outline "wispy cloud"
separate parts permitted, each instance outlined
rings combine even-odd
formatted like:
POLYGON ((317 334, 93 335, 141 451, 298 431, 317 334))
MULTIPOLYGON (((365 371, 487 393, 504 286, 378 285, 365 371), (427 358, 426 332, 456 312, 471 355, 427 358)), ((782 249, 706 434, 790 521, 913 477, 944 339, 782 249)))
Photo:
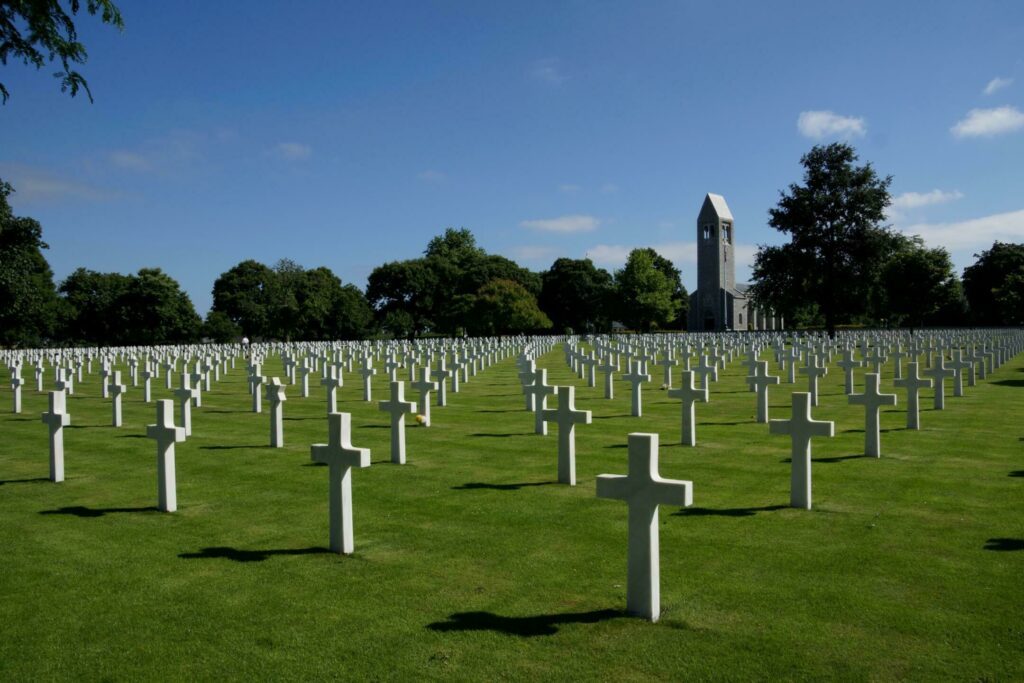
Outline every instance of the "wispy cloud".
POLYGON ((568 194, 574 194, 580 191, 583 188, 579 185, 575 184, 561 184, 558 188, 560 192, 568 194))
POLYGON ((934 189, 930 191, 922 193, 914 192, 909 192, 903 193, 892 199, 891 208, 900 211, 909 210, 927 206, 946 203, 963 198, 963 194, 957 190, 949 191, 945 191, 938 189, 934 189))
POLYGON ((563 73, 558 59, 550 58, 535 61, 531 67, 530 74, 536 80, 551 85, 558 85, 564 82, 568 78, 563 73))
POLYGON ((601 188, 601 192, 605 194, 612 194, 618 192, 619 188, 618 186, 612 183, 604 183, 601 188))
POLYGON ((928 245, 935 247, 941 246, 950 250, 979 249, 988 248, 995 240, 1017 242, 1024 241, 1024 209, 992 215, 958 222, 944 223, 920 223, 898 228, 905 235, 920 235, 928 245))
POLYGON ((847 138, 864 135, 866 131, 865 118, 839 115, 831 111, 823 110, 821 111, 805 111, 800 113, 797 123, 798 131, 807 138, 818 139, 830 137, 847 138))
POLYGON ((587 232, 596 229, 601 222, 593 216, 583 215, 568 215, 560 217, 548 219, 525 220, 520 223, 521 227, 535 230, 564 233, 587 232))
POLYGON ((510 252, 516 260, 531 262, 535 262, 552 260, 559 255, 559 249, 551 246, 527 245, 513 247, 510 252))
POLYGON ((448 176, 444 173, 440 171, 432 169, 427 169, 417 174, 418 179, 424 182, 436 184, 442 184, 448 180, 448 176))
POLYGON ((991 95, 1002 89, 1003 89, 1011 85, 1015 81, 1011 78, 995 77, 986 86, 983 91, 985 95, 991 95))
POLYGON ((60 177, 46 170, 20 164, 0 163, 0 176, 14 187, 15 193, 11 199, 15 202, 21 201, 33 203, 42 203, 67 200, 104 201, 118 197, 119 193, 103 189, 81 181, 60 177))
POLYGON ((973 109, 969 111, 966 118, 956 123, 951 129, 953 135, 960 138, 969 137, 988 137, 1015 131, 1024 127, 1024 114, 1011 105, 990 109, 973 109))
POLYGON ((110 153, 109 157, 112 164, 117 167, 134 171, 148 171, 152 169, 152 162, 140 153, 124 150, 116 150, 110 153))
POLYGON ((284 142, 276 145, 275 152, 279 157, 287 161, 301 161, 308 160, 312 155, 312 150, 310 146, 305 144, 294 142, 284 142))

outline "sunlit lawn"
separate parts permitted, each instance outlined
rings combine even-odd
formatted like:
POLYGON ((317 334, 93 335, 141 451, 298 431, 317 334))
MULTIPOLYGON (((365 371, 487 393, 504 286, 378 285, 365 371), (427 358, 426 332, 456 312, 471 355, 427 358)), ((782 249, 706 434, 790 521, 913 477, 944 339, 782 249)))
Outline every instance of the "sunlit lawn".
MULTIPOLYGON (((9 388, 0 397, 0 680, 98 680, 259 678, 694 680, 698 679, 1021 680, 1024 675, 1024 368, 1020 357, 956 399, 947 386, 947 410, 922 412, 922 432, 905 431, 903 405, 883 411, 882 459, 862 458, 863 408, 846 405, 840 370, 831 368, 815 418, 836 420, 836 438, 814 441, 814 511, 789 509, 789 440, 754 422, 755 404, 737 360, 712 387, 710 405, 698 404, 698 447, 680 447, 679 405, 660 390, 660 367, 644 394, 644 418, 630 418, 628 385, 618 381, 612 402, 569 372, 560 346, 540 360, 553 384, 575 383, 578 407, 594 411, 593 425, 577 427, 577 487, 556 484, 556 435, 537 436, 519 388, 513 357, 481 373, 433 413, 433 427, 408 428, 408 466, 389 464, 387 419, 375 402, 385 397, 385 377, 377 376, 373 403, 362 403, 358 376, 346 376, 338 408, 353 413, 354 445, 372 448, 373 466, 353 472, 356 554, 347 558, 327 552, 327 469, 310 463, 309 445, 326 440, 325 393, 316 385, 306 400, 291 386, 285 406, 285 448, 269 448, 269 415, 251 413, 242 360, 193 412, 193 437, 177 447, 178 513, 156 512, 155 444, 143 436, 156 411, 135 387, 126 395, 124 428, 110 428, 110 402, 100 398, 98 374, 87 376, 68 400, 73 425, 65 430, 66 482, 47 482, 47 430, 38 417, 47 407, 27 368, 23 414, 11 415, 9 388), (635 430, 661 434, 661 474, 694 482, 694 508, 661 510, 662 620, 654 625, 625 615, 626 504, 595 498, 595 475, 626 472, 626 434, 635 430)), ((797 381, 771 391, 772 417, 785 417, 797 381)), ((276 357, 263 372, 283 375, 276 357)), ((170 397, 160 381, 155 398, 170 397)))

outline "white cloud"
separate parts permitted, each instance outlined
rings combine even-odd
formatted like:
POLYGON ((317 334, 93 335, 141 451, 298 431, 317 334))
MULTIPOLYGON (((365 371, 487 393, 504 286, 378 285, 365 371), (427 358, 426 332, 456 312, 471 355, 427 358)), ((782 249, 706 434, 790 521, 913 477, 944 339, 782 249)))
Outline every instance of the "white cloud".
POLYGON ((568 194, 573 194, 578 192, 582 189, 581 186, 574 184, 563 184, 558 186, 559 191, 568 194))
POLYGON ((417 178, 422 181, 430 183, 440 184, 447 181, 447 175, 443 172, 431 169, 427 169, 417 174, 417 178))
POLYGON ((911 192, 907 192, 899 195, 892 200, 891 204, 891 208, 900 211, 913 209, 931 205, 942 204, 961 199, 964 195, 958 191, 944 191, 935 189, 925 193, 911 192))
MULTIPOLYGON (((654 249, 657 253, 678 265, 683 265, 695 267, 697 262, 697 243, 692 241, 680 241, 648 245, 618 245, 598 244, 588 249, 585 255, 597 264, 607 267, 616 268, 621 267, 626 261, 629 254, 633 249, 648 246, 654 249)), ((734 247, 734 255, 738 269, 748 268, 752 263, 758 247, 752 244, 744 244, 736 243, 734 247)))
POLYGON ((866 131, 866 123, 864 118, 838 115, 831 111, 805 111, 799 114, 797 125, 799 132, 806 137, 816 139, 835 136, 845 138, 864 135, 866 131))
POLYGON ((536 262, 550 259, 553 260, 558 254, 560 250, 550 246, 526 245, 514 247, 511 250, 513 257, 518 260, 536 262))
POLYGON ((585 215, 569 215, 560 217, 548 219, 526 220, 520 223, 520 227, 543 231, 567 233, 592 231, 597 228, 600 222, 596 217, 585 215))
POLYGON ((962 138, 967 137, 993 136, 1014 131, 1024 127, 1024 114, 1010 105, 997 108, 989 109, 972 109, 965 118, 954 125, 951 130, 954 136, 962 138))
POLYGON ((0 176, 11 184, 15 191, 11 199, 13 204, 20 201, 29 202, 45 202, 72 199, 91 201, 103 201, 115 198, 117 193, 101 189, 83 182, 61 178, 41 169, 19 164, 0 163, 0 176))
POLYGON ((559 85, 567 79, 561 71, 559 59, 548 58, 539 60, 533 63, 530 73, 534 79, 551 85, 559 85))
POLYGON ((986 86, 983 91, 985 95, 991 95, 1000 90, 1009 86, 1014 82, 1012 78, 995 77, 986 86))
POLYGON ((309 159, 312 154, 312 150, 309 145, 293 142, 285 142, 278 144, 275 148, 276 153, 282 158, 288 161, 300 161, 309 159))
POLYGON ((123 150, 116 150, 110 154, 110 161, 116 166, 126 169, 136 171, 146 171, 151 170, 152 164, 146 157, 139 153, 123 150))
POLYGON ((930 247, 945 247, 951 251, 971 249, 984 249, 990 247, 995 240, 1014 242, 1024 241, 1024 209, 951 223, 920 223, 898 228, 906 235, 920 235, 930 247))

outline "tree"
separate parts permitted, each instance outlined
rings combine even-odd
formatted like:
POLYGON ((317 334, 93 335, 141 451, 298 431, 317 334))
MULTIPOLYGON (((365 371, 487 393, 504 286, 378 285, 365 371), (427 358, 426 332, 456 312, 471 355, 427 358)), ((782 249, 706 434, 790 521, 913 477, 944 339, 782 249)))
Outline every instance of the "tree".
POLYGON ((816 146, 800 160, 805 169, 803 185, 790 184, 788 193, 782 193, 777 207, 770 210, 770 226, 790 237, 790 243, 775 247, 761 246, 755 259, 753 297, 759 307, 781 313, 791 320, 798 313, 817 310, 831 336, 837 325, 865 314, 885 256, 898 241, 898 236, 882 224, 890 198, 891 177, 880 178, 869 164, 854 166, 858 157, 852 147, 844 143, 834 143, 826 146, 816 146))
POLYGON ((42 239, 42 228, 36 220, 25 217, 15 217, 7 198, 15 190, 7 183, 0 179, 0 345, 37 345, 51 337, 55 328, 58 306, 52 271, 41 252, 49 247, 42 239))
MULTIPOLYGON (((82 0, 69 0, 70 15, 62 6, 60 0, 0 0, 0 64, 6 65, 10 57, 19 60, 26 65, 32 65, 39 69, 47 62, 59 61, 63 69, 54 74, 61 82, 61 90, 76 96, 81 88, 92 103, 92 94, 84 77, 72 68, 72 64, 83 64, 87 59, 86 47, 78 41, 77 31, 71 15, 76 15, 82 7, 82 0)), ((85 8, 90 15, 99 14, 102 22, 123 30, 123 21, 119 10, 111 0, 85 0, 85 8)), ((5 105, 10 95, 5 86, 0 82, 0 96, 5 105)))
POLYGON ((65 313, 62 337, 68 342, 101 345, 119 343, 123 338, 123 327, 120 317, 120 303, 130 285, 131 277, 116 273, 100 273, 79 267, 61 283, 59 291, 65 304, 65 313))
POLYGON ((237 341, 243 336, 240 328, 223 312, 210 310, 203 325, 202 333, 203 337, 207 338, 216 343, 229 343, 237 341))
POLYGON ((552 321, 554 329, 560 332, 570 329, 579 332, 605 331, 609 328, 611 315, 608 310, 612 300, 613 284, 612 276, 605 270, 597 268, 590 259, 579 259, 558 258, 549 269, 541 275, 542 287, 538 298, 540 308, 552 321))
POLYGON ((550 329, 552 325, 551 320, 538 308, 536 298, 520 284, 511 280, 496 279, 487 283, 478 290, 473 300, 472 313, 467 328, 470 333, 478 335, 515 334, 550 329))
POLYGON ((271 305, 272 291, 275 285, 275 273, 265 265, 254 260, 248 260, 241 262, 218 277, 213 286, 213 301, 212 310, 222 312, 250 338, 263 338, 270 335, 272 310, 271 305))
POLYGON ((414 336, 433 328, 434 297, 438 279, 424 259, 388 262, 374 269, 368 279, 366 298, 375 311, 381 328, 386 332, 396 337, 414 336))
POLYGON ((879 291, 883 302, 879 316, 887 318, 894 325, 906 325, 914 329, 926 325, 953 325, 961 323, 964 308, 962 289, 947 251, 941 248, 926 249, 920 239, 908 240, 905 248, 896 251, 887 261, 881 270, 879 291))
POLYGON ((648 331, 655 327, 662 328, 679 316, 679 304, 674 298, 676 287, 669 277, 656 267, 652 249, 635 249, 630 253, 624 268, 615 272, 616 298, 619 318, 630 328, 643 331, 648 331))
POLYGON ((1024 244, 1006 243, 995 241, 991 249, 975 255, 976 262, 964 270, 963 284, 972 319, 979 325, 1024 325, 1024 244))
POLYGON ((121 325, 120 343, 141 345, 180 343, 198 341, 202 322, 190 299, 176 280, 158 268, 143 268, 135 276, 131 277, 127 288, 118 301, 118 315, 121 325))
POLYGON ((689 295, 682 281, 682 275, 680 270, 676 268, 672 262, 659 254, 653 248, 645 248, 652 259, 653 266, 668 278, 673 287, 672 299, 677 308, 676 316, 666 323, 666 327, 674 329, 685 329, 687 325, 687 318, 689 306, 689 295))

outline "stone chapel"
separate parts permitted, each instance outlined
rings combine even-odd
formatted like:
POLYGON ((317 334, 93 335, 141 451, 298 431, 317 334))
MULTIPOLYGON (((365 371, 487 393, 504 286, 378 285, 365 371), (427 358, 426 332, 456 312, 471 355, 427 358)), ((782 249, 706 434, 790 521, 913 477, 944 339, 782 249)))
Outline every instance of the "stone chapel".
POLYGON ((751 308, 748 293, 750 284, 736 284, 734 247, 735 231, 734 218, 723 196, 709 193, 706 197, 697 219, 697 289, 691 294, 687 328, 692 332, 707 331, 736 331, 781 329, 781 320, 751 308))

